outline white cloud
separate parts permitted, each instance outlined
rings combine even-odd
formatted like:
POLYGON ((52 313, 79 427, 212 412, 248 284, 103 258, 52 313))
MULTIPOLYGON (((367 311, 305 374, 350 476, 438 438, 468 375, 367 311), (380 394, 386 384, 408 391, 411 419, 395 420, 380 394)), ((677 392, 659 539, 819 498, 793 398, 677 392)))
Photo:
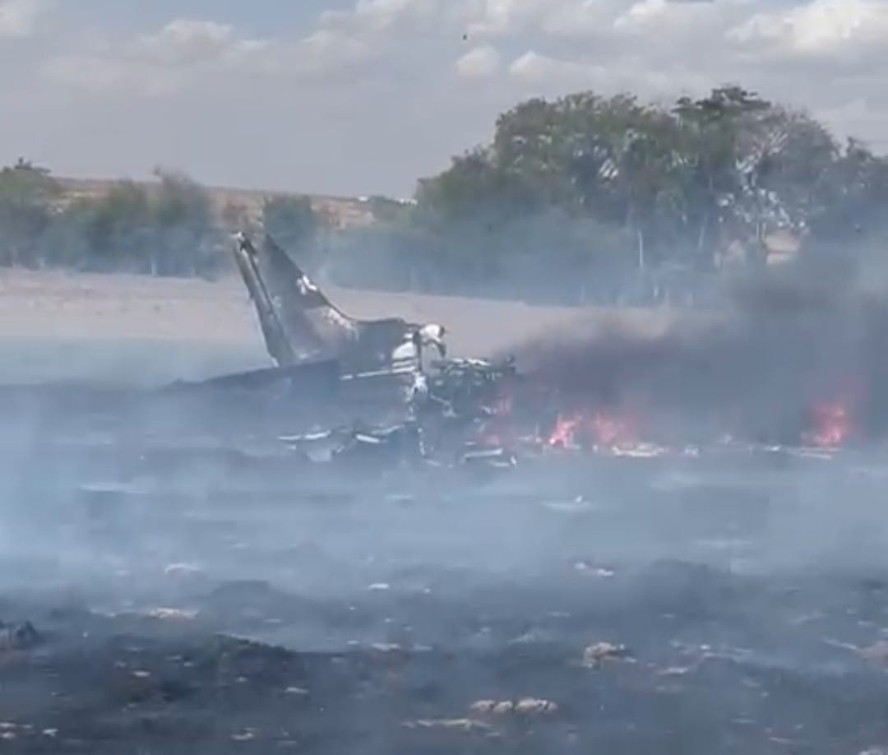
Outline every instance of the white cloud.
MULTIPOLYGON (((723 13, 728 6, 734 6, 746 0, 721 0, 717 2, 679 2, 675 0, 479 0, 475 4, 471 27, 475 33, 502 36, 530 33, 570 38, 597 37, 667 23, 671 27, 683 20, 690 21, 714 12, 723 13)), ((660 26, 659 30, 662 34, 666 30, 660 26)))
POLYGON ((337 70, 341 67, 365 58, 369 52, 358 40, 335 28, 321 28, 304 37, 291 40, 249 37, 242 34, 233 26, 204 20, 178 19, 170 22, 158 31, 144 34, 123 43, 103 43, 93 50, 52 57, 43 66, 43 74, 55 81, 96 91, 120 90, 152 95, 161 95, 226 77, 247 76, 308 78, 337 70))
POLYGON ((239 38, 233 26, 209 21, 178 19, 169 23, 157 32, 143 35, 136 39, 132 53, 134 57, 165 66, 186 66, 214 60, 220 60, 239 52, 248 52, 264 46, 261 42, 239 38))
POLYGON ((581 63, 561 60, 543 55, 531 50, 522 55, 512 62, 509 68, 511 74, 526 83, 534 85, 552 84, 554 80, 568 81, 583 77, 584 67, 581 63))
POLYGON ((456 71, 460 77, 467 79, 488 79, 499 73, 501 66, 501 57, 495 47, 485 45, 473 49, 458 59, 455 64, 456 71))
POLYGON ((81 87, 85 89, 98 91, 109 89, 118 85, 126 83, 127 73, 124 67, 112 60, 99 55, 81 54, 54 58, 47 61, 42 67, 42 71, 45 76, 59 83, 81 87))
MULTIPOLYGON (((78 29, 76 23, 56 37, 43 33, 45 49, 27 39, 8 56, 45 74, 42 81, 17 74, 5 81, 29 99, 70 103, 69 112, 99 110, 83 90, 101 93, 103 107, 144 108, 144 94, 165 96, 165 106, 202 123, 203 112, 244 112, 263 107, 283 123, 299 123, 300 135, 267 140, 269 148, 294 149, 293 162, 306 172, 327 161, 311 143, 370 145, 330 174, 318 170, 319 181, 341 174, 341 182, 372 190, 371 165, 383 165, 381 181, 397 182, 399 192, 409 190, 409 179, 447 164, 448 155, 489 137, 497 113, 529 95, 553 96, 588 88, 605 95, 628 90, 647 98, 669 99, 680 94, 698 94, 723 83, 738 82, 770 98, 802 106, 840 130, 875 140, 888 131, 888 0, 391 0, 354 0, 344 9, 326 12, 301 28, 250 33, 236 25, 192 15, 193 0, 180 0, 182 18, 126 37, 108 26, 78 29), (310 127, 306 113, 317 115, 310 127)), ((37 0, 0 0, 0 37, 31 33, 41 4, 37 0)), ((214 129, 219 136, 249 133, 257 120, 245 114, 240 128, 224 116, 214 129)), ((76 21, 79 0, 61 5, 68 20, 76 21)), ((0 108, 10 103, 9 87, 0 88, 0 108)), ((89 0, 95 7, 115 0, 89 0)), ((231 156, 223 155, 217 163, 228 164, 231 156)))
POLYGON ((565 4, 552 0, 480 0, 466 10, 471 18, 469 28, 473 33, 481 35, 496 35, 505 36, 520 32, 539 24, 559 6, 565 4))
POLYGON ((411 16, 415 17, 436 12, 436 0, 358 0, 352 15, 360 21, 364 22, 377 29, 385 29, 411 16))
POLYGON ((812 0, 785 9, 764 11, 753 16, 745 23, 730 31, 730 37, 740 43, 764 43, 778 51, 783 50, 802 55, 833 55, 845 52, 861 52, 864 47, 880 46, 888 55, 888 4, 882 0, 812 0))
POLYGON ((721 5, 715 2, 675 2, 675 0, 641 0, 632 5, 614 20, 614 29, 636 30, 649 33, 656 31, 661 35, 681 31, 701 31, 701 27, 706 26, 714 22, 717 26, 721 20, 730 21, 730 16, 726 9, 731 3, 721 5))
POLYGON ((548 6, 542 25, 547 33, 555 36, 571 38, 592 37, 600 37, 613 34, 619 20, 627 14, 631 15, 636 5, 626 0, 561 0, 548 6))
POLYGON ((0 0, 0 38, 22 38, 30 36, 33 32, 39 18, 46 9, 46 2, 42 0, 0 0))

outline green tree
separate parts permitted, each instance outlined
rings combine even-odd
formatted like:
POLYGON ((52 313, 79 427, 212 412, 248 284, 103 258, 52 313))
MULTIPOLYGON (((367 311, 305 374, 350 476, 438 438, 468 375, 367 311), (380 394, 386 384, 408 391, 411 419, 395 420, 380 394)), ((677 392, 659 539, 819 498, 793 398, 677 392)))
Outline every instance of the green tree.
POLYGON ((77 269, 106 272, 123 271, 156 275, 190 276, 210 274, 225 262, 219 250, 220 236, 208 193, 189 179, 175 174, 161 173, 157 185, 143 185, 128 181, 117 184, 105 196, 78 198, 56 215, 42 240, 45 255, 53 264, 77 269))
POLYGON ((205 189, 186 175, 172 171, 157 169, 155 173, 158 184, 149 201, 151 219, 149 248, 142 258, 143 272, 164 276, 182 276, 211 275, 219 265, 223 264, 218 248, 220 239, 211 197, 205 189))
POLYGON ((210 274, 221 261, 216 248, 219 242, 218 229, 214 215, 211 197, 205 189, 184 174, 159 169, 154 172, 160 182, 151 203, 154 237, 148 260, 149 271, 152 275, 191 276, 210 274))
MULTIPOLYGON (((367 203, 375 221, 374 227, 325 233, 318 244, 318 229, 326 225, 305 197, 273 197, 262 203, 263 225, 286 247, 329 273, 331 265, 353 283, 491 291, 500 281, 505 289, 598 292, 648 278, 662 280, 692 268, 705 272, 727 257, 765 262, 769 234, 781 228, 806 238, 807 247, 843 260, 876 259, 888 242, 888 160, 853 139, 841 145, 828 129, 807 114, 767 100, 732 83, 699 98, 683 97, 668 105, 645 104, 629 92, 609 97, 586 91, 551 100, 533 98, 499 115, 490 142, 455 157, 443 173, 419 181, 413 204, 373 196, 367 203)), ((58 185, 47 171, 23 160, 0 171, 0 264, 60 265, 101 270, 125 269, 160 275, 208 275, 225 263, 224 231, 250 222, 242 208, 226 207, 217 215, 208 192, 184 175, 158 170, 158 183, 148 189, 126 182, 102 198, 80 199, 63 208, 58 185)))
POLYGON ((84 229, 90 254, 87 263, 89 267, 105 270, 128 269, 140 270, 145 255, 150 251, 153 241, 153 222, 150 203, 145 189, 131 182, 124 182, 114 187, 107 196, 100 198, 85 210, 91 212, 84 229))
POLYGON ((60 188, 47 169, 33 165, 31 162, 20 159, 13 165, 0 169, 0 264, 7 265, 17 264, 40 265, 40 238, 52 222, 53 204, 60 194, 60 188))
POLYGON ((882 235, 888 223, 884 210, 888 204, 888 159, 874 154, 861 141, 849 139, 834 161, 828 167, 818 188, 820 201, 818 209, 812 220, 812 229, 823 241, 844 242, 865 235, 882 235))
POLYGON ((277 196, 264 199, 262 209, 264 230, 277 240, 288 251, 303 257, 309 255, 309 249, 315 240, 321 224, 319 218, 312 205, 311 198, 304 196, 277 196))
POLYGON ((429 179, 420 180, 417 192, 417 202, 421 212, 420 217, 429 222, 447 224, 457 220, 483 218, 488 226, 495 226, 527 210, 533 203, 533 194, 517 175, 511 175, 496 164, 493 153, 486 149, 477 149, 453 159, 451 167, 439 176, 429 179))
MULTIPOLYGON (((733 241, 761 251, 763 237, 776 227, 799 229, 815 221, 848 192, 839 185, 852 180, 851 157, 841 157, 832 135, 820 124, 804 114, 771 103, 738 85, 725 85, 698 99, 680 97, 671 108, 645 104, 629 93, 605 98, 587 91, 550 101, 537 98, 520 104, 498 117, 492 142, 454 160, 448 171, 419 183, 417 217, 422 223, 437 220, 440 235, 468 242, 443 245, 453 249, 453 260, 462 265, 466 255, 485 258, 471 269, 474 273, 507 269, 511 252, 495 240, 517 237, 509 246, 520 248, 521 229, 534 217, 545 227, 553 209, 562 213, 560 225, 592 222, 596 230, 584 248, 590 267, 613 255, 602 228, 614 228, 625 245, 619 269, 677 263, 704 270, 711 268, 720 249, 733 241), (498 257, 482 250, 499 248, 498 257), (836 167, 848 163, 840 177, 836 167)), ((556 262, 564 234, 555 233, 550 244, 541 243, 538 255, 556 262)), ((871 165, 859 180, 871 188, 877 184, 871 165)), ((859 208, 859 191, 852 203, 859 208)))

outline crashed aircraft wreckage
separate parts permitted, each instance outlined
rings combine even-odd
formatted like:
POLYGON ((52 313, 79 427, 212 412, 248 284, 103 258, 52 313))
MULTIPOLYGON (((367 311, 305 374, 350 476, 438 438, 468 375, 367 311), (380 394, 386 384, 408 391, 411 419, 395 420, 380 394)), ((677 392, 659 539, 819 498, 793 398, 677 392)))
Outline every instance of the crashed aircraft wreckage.
POLYGON ((277 366, 240 378, 243 386, 284 378, 295 386, 310 386, 303 376, 323 374, 318 365, 335 365, 337 389, 333 397, 340 409, 351 408, 357 418, 353 426, 282 438, 290 447, 306 451, 309 458, 341 459, 359 449, 376 456, 388 449, 403 457, 409 445, 424 458, 447 447, 449 455, 473 454, 470 439, 496 415, 505 381, 516 374, 511 359, 500 365, 483 360, 447 358, 444 326, 436 323, 414 323, 399 317, 365 320, 351 317, 335 306, 311 279, 268 234, 258 246, 243 232, 235 236, 234 257, 255 309, 267 350, 277 366), (365 415, 378 415, 381 407, 387 422, 367 428, 365 415), (337 451, 313 454, 310 449, 332 448, 337 451))
MULTIPOLYGON (((694 448, 677 449, 642 440, 634 417, 625 414, 626 408, 591 398, 589 406, 578 405, 544 380, 519 374, 512 358, 501 362, 447 357, 443 325, 415 323, 396 317, 374 320, 358 320, 339 310, 269 236, 258 249, 245 234, 237 234, 234 255, 256 312, 266 346, 277 367, 207 381, 221 389, 245 389, 245 397, 274 394, 287 408, 306 407, 320 412, 296 410, 296 423, 274 437, 306 462, 366 463, 377 469, 403 463, 511 468, 518 450, 523 456, 560 449, 590 449, 622 456, 658 456, 662 453, 693 452, 694 448)), ((814 445, 839 445, 828 439, 848 436, 844 414, 838 429, 831 413, 817 423, 814 445)))

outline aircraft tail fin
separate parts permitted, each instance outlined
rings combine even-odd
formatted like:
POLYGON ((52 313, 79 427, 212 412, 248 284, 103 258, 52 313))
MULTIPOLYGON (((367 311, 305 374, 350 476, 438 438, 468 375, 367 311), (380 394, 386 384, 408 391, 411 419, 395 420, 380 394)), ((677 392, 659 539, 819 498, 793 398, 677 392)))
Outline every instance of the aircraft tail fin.
POLYGON ((290 365, 309 358, 328 358, 336 355, 342 342, 354 338, 356 322, 339 310, 274 240, 270 235, 266 235, 261 246, 257 248, 245 234, 238 233, 235 254, 238 267, 256 309, 268 351, 280 366, 290 365))

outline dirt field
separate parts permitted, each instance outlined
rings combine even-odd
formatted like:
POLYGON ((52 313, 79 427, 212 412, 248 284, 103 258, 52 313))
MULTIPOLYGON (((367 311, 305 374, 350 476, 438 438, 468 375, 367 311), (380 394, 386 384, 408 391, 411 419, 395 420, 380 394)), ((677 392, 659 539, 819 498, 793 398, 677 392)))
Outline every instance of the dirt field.
MULTIPOLYGON (((47 380, 65 376, 114 378, 125 372, 136 372, 150 380, 188 378, 221 370, 263 365, 268 361, 252 307, 239 278, 214 282, 121 275, 95 275, 7 270, 0 272, 0 380, 47 380)), ((447 297, 365 292, 328 287, 328 294, 348 312, 360 317, 402 316, 412 320, 442 322, 449 330, 451 348, 458 354, 481 355, 510 347, 555 330, 597 327, 617 317, 614 312, 553 307, 538 307, 517 303, 447 297)), ((620 320, 634 328, 657 329, 669 320, 662 312, 620 312, 620 320)))

